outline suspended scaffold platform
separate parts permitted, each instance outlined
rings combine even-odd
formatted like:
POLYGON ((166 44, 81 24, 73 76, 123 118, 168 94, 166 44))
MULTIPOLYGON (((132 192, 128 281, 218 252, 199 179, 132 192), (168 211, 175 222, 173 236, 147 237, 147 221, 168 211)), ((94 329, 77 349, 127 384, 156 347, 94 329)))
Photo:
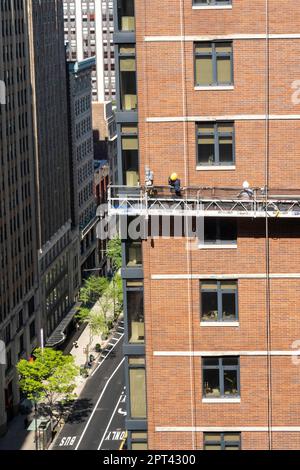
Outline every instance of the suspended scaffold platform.
POLYGON ((117 215, 138 216, 150 217, 155 216, 233 217, 244 217, 253 218, 264 217, 278 218, 276 217, 293 218, 300 217, 300 189, 278 189, 254 188, 246 190, 239 188, 206 187, 198 188, 192 187, 182 188, 180 195, 175 195, 170 186, 132 187, 111 185, 108 189, 108 212, 109 216, 117 215))

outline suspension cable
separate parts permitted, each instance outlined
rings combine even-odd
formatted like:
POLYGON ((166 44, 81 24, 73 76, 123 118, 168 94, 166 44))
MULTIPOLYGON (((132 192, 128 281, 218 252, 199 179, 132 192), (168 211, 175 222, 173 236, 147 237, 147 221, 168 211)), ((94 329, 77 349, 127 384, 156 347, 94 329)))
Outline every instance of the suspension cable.
MULTIPOLYGON (((190 385, 190 404, 191 408, 192 438, 192 449, 196 450, 197 443, 196 426, 196 410, 195 381, 194 358, 193 352, 194 348, 193 310, 192 268, 191 243, 189 237, 189 217, 184 215, 184 224, 185 232, 184 237, 187 241, 186 246, 187 278, 188 311, 189 347, 190 354, 189 359, 190 385)), ((183 124, 184 154, 184 167, 185 185, 188 186, 189 182, 189 169, 188 160, 189 155, 188 140, 188 123, 186 118, 188 115, 188 110, 187 89, 186 85, 187 81, 186 72, 185 45, 184 0, 180 0, 180 23, 181 45, 181 59, 182 81, 182 102, 183 124)), ((185 197, 187 198, 187 192, 185 197)))
POLYGON ((268 397, 267 401, 268 439, 268 444, 269 450, 272 450, 272 364, 271 349, 272 345, 271 330, 271 291, 270 268, 270 251, 269 228, 269 218, 267 209, 268 203, 270 176, 269 158, 270 154, 270 121, 269 117, 270 113, 270 52, 269 29, 269 0, 266 0, 265 7, 266 31, 265 58, 266 65, 265 116, 265 258, 266 280, 266 332, 267 354, 267 389, 268 397))
MULTIPOLYGON (((149 232, 148 234, 150 224, 148 219, 145 219, 144 222, 145 237, 147 241, 148 247, 148 270, 149 296, 147 306, 149 313, 150 320, 147 320, 146 314, 144 319, 145 323, 145 328, 147 327, 146 322, 149 321, 151 333, 151 337, 153 335, 154 327, 153 317, 152 310, 152 290, 151 267, 151 258, 150 253, 152 241, 151 236, 149 238, 149 232)), ((154 363, 153 354, 146 354, 145 360, 146 374, 146 381, 149 383, 151 379, 153 383, 153 371, 152 373, 152 377, 149 377, 149 370, 154 371, 154 363), (148 366, 151 362, 151 367, 148 366)), ((146 126, 145 141, 145 160, 146 164, 150 167, 149 136, 149 122, 146 126)), ((147 32, 147 0, 144 0, 144 22, 143 29, 146 36, 147 32)), ((147 77, 147 67, 148 47, 148 43, 144 42, 145 51, 144 68, 144 77, 147 77)), ((149 110, 149 100, 148 79, 143 82, 147 84, 145 86, 146 100, 146 109, 149 110)), ((147 404, 147 419, 149 423, 148 403, 148 399, 150 402, 150 397, 146 396, 147 404)), ((144 170, 140 169, 140 176, 143 174, 144 170)), ((137 52, 136 54, 136 61, 137 59, 137 52)), ((144 282, 145 280, 145 274, 144 276, 144 282)), ((145 302, 145 296, 144 298, 144 304, 145 302)), ((148 335, 148 341, 149 339, 149 333, 148 335)), ((147 332, 148 328, 146 328, 147 332)), ((139 147, 140 150, 140 144, 139 147)), ((144 274, 144 268, 143 271, 144 274)), ((144 291, 145 294, 145 288, 144 291)))

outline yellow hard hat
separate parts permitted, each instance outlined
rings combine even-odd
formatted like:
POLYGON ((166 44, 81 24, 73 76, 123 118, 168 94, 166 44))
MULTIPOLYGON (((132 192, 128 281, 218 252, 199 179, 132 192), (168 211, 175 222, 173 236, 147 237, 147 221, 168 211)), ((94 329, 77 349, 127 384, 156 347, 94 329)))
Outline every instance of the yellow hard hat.
POLYGON ((178 179, 178 175, 176 173, 172 173, 170 177, 170 178, 172 181, 176 181, 178 179))

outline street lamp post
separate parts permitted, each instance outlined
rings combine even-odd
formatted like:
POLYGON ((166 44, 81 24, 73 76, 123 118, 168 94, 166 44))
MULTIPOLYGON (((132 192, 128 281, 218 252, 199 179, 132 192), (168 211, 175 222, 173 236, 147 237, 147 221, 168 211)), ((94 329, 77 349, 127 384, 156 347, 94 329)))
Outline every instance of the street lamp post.
POLYGON ((38 429, 37 424, 38 426, 37 409, 37 400, 36 397, 34 401, 35 417, 35 448, 37 452, 39 450, 38 435, 38 429))
POLYGON ((114 271, 112 271, 112 275, 113 291, 113 319, 115 322, 115 282, 114 271))

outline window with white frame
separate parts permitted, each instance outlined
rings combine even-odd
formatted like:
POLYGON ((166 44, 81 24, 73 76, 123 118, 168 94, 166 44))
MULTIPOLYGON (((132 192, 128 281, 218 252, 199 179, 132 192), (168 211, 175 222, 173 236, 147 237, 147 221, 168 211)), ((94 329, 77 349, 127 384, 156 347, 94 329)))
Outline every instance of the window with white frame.
POLYGON ((232 0, 193 0, 193 6, 221 6, 232 5, 232 0))
POLYGON ((231 122, 221 122, 209 123, 206 122, 197 124, 197 164, 201 166, 231 166, 235 164, 234 139, 234 124, 231 122))
POLYGON ((203 396, 206 398, 236 398, 240 396, 240 383, 239 376, 240 374, 239 357, 231 357, 206 357, 202 359, 203 377, 203 396))
POLYGON ((201 42, 195 44, 195 86, 220 86, 233 85, 233 60, 232 41, 223 42, 215 41, 213 42, 201 42))
POLYGON ((218 450, 241 450, 241 433, 237 432, 221 432, 219 433, 204 433, 204 442, 203 449, 211 451, 218 450))
POLYGON ((206 322, 230 322, 238 320, 238 303, 237 298, 238 286, 236 280, 203 280, 200 284, 201 308, 201 321, 206 322))

